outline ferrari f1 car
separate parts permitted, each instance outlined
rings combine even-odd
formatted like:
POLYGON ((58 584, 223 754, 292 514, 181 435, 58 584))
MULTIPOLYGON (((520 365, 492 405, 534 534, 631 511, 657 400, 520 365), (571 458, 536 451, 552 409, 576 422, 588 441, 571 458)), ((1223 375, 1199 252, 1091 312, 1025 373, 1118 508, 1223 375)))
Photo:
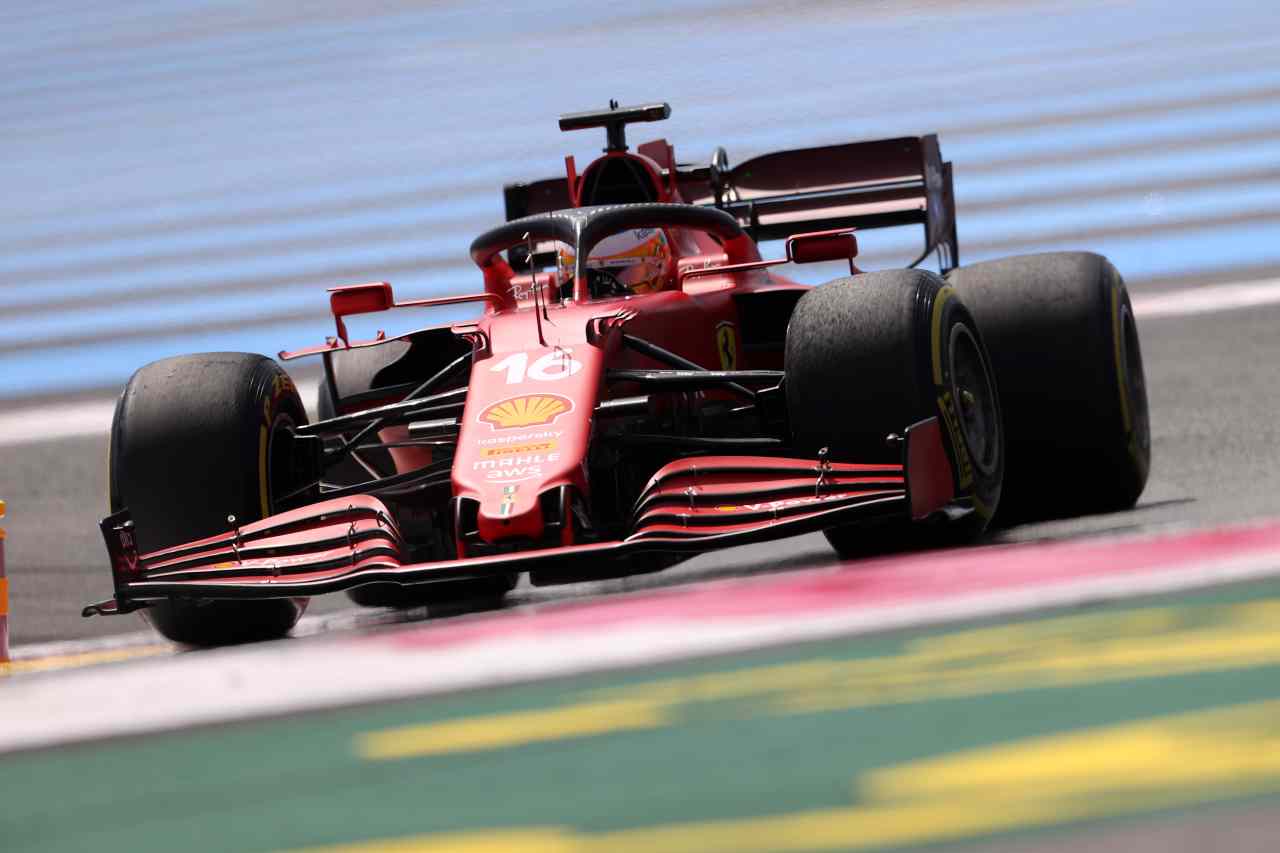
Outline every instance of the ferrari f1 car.
POLYGON ((932 134, 775 152, 730 167, 722 148, 704 165, 679 164, 665 139, 627 149, 627 125, 669 117, 666 103, 623 108, 563 115, 560 129, 605 128, 605 152, 580 172, 571 156, 561 177, 506 186, 507 222, 478 236, 469 248, 484 289, 465 295, 399 301, 387 282, 338 287, 329 296, 337 333, 323 344, 279 358, 319 357, 324 367, 316 422, 310 422, 294 384, 274 359, 219 352, 165 359, 137 370, 118 400, 110 441, 110 514, 101 525, 111 560, 114 598, 85 609, 85 615, 142 611, 166 637, 189 644, 214 644, 282 635, 291 629, 310 595, 345 590, 361 604, 410 606, 505 594, 523 573, 537 586, 653 572, 698 552, 821 530, 841 555, 970 542, 991 523, 1111 510, 1133 505, 1144 487, 1151 452, 1138 334, 1123 281, 1109 261, 1087 253, 1043 254, 959 267, 951 172, 932 134), (344 319, 353 315, 477 302, 479 319, 352 341, 344 319), (857 229, 923 225, 923 251, 908 268, 863 272, 856 267, 857 229), (773 267, 786 263, 847 262, 850 274, 814 288, 789 281, 773 267), (780 241, 785 257, 762 260, 759 243, 780 241), (939 274, 916 267, 936 254, 939 274))

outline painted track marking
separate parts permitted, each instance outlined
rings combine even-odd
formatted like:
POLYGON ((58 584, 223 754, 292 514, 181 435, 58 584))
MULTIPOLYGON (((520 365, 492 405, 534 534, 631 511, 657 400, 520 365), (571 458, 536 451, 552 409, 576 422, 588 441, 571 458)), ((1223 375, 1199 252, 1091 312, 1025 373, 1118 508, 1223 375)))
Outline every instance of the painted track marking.
POLYGON ((1096 726, 1072 733, 1044 735, 905 762, 864 773, 853 782, 854 805, 746 817, 671 823, 592 832, 566 827, 519 827, 424 835, 309 848, 308 853, 443 853, 461 850, 503 850, 515 853, 582 853, 660 850, 675 853, 877 849, 937 842, 1204 803, 1280 791, 1280 701, 1272 700, 1149 718, 1116 725, 1096 726))
POLYGON ((1030 622, 955 631, 919 638, 899 654, 883 657, 839 659, 817 657, 691 676, 637 682, 624 687, 573 694, 557 706, 454 718, 369 731, 355 738, 354 753, 368 760, 389 760, 508 749, 529 744, 669 727, 691 719, 745 719, 792 716, 997 695, 1037 689, 1067 689, 1280 665, 1280 599, 1220 605, 1170 606, 1041 618, 1030 622))
POLYGON ((27 407, 0 414, 0 446, 12 446, 70 438, 78 438, 92 436, 105 436, 110 427, 115 401, 111 399, 27 407))
POLYGON ((0 706, 0 751, 411 696, 548 678, 855 634, 1187 590, 1280 575, 1280 519, 1263 523, 1212 530, 1043 544, 989 546, 872 560, 837 567, 708 583, 595 600, 524 608, 362 636, 324 636, 303 642, 286 641, 65 672, 54 678, 14 678, 4 687, 9 701, 0 706), (340 655, 345 664, 341 678, 335 678, 333 662, 340 655))

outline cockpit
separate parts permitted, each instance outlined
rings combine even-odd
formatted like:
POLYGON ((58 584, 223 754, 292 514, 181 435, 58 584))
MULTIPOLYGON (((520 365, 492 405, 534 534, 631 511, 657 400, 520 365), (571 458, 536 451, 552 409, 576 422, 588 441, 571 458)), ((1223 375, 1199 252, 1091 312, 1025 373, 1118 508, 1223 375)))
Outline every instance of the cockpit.
POLYGON ((678 204, 631 204, 572 208, 512 220, 478 236, 471 246, 471 256, 484 273, 486 290, 513 308, 531 297, 534 291, 580 302, 603 298, 653 292, 676 286, 676 264, 671 235, 682 230, 701 230, 730 248, 729 243, 748 242, 738 222, 721 210, 678 204), (521 249, 521 276, 503 257, 503 253, 521 249))
MULTIPOLYGON (((593 247, 584 265, 589 295, 593 299, 598 299, 648 293, 665 289, 672 283, 673 257, 669 238, 663 228, 636 228, 625 230, 605 238, 593 247)), ((557 241, 555 267, 560 299, 572 297, 576 263, 574 246, 557 241)))

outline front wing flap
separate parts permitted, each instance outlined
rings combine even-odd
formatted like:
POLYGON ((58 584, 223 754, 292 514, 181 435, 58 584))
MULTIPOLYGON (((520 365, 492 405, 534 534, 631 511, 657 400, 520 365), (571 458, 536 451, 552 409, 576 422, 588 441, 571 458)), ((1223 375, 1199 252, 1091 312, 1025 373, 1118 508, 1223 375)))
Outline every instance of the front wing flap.
POLYGON ((103 528, 113 559, 114 599, 84 608, 84 615, 123 612, 169 596, 224 599, 312 596, 377 582, 411 585, 549 568, 589 570, 593 562, 608 572, 611 559, 638 552, 693 553, 781 538, 837 526, 907 517, 919 521, 957 515, 951 470, 936 417, 912 426, 906 433, 902 465, 855 465, 808 459, 739 456, 686 458, 666 465, 652 479, 636 505, 629 535, 619 540, 424 563, 405 563, 406 547, 386 507, 374 496, 356 496, 323 501, 198 541, 138 556, 119 554, 119 537, 132 541, 132 523, 123 512, 104 520, 103 528))

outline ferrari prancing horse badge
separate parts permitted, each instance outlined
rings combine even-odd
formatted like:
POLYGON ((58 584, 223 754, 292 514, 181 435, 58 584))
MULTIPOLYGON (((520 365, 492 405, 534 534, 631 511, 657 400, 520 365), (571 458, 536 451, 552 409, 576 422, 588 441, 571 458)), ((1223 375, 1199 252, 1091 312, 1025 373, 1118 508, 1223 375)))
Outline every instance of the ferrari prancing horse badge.
POLYGON ((737 337, 735 325, 729 321, 723 321, 716 326, 716 344, 722 370, 735 370, 737 362, 737 337))

